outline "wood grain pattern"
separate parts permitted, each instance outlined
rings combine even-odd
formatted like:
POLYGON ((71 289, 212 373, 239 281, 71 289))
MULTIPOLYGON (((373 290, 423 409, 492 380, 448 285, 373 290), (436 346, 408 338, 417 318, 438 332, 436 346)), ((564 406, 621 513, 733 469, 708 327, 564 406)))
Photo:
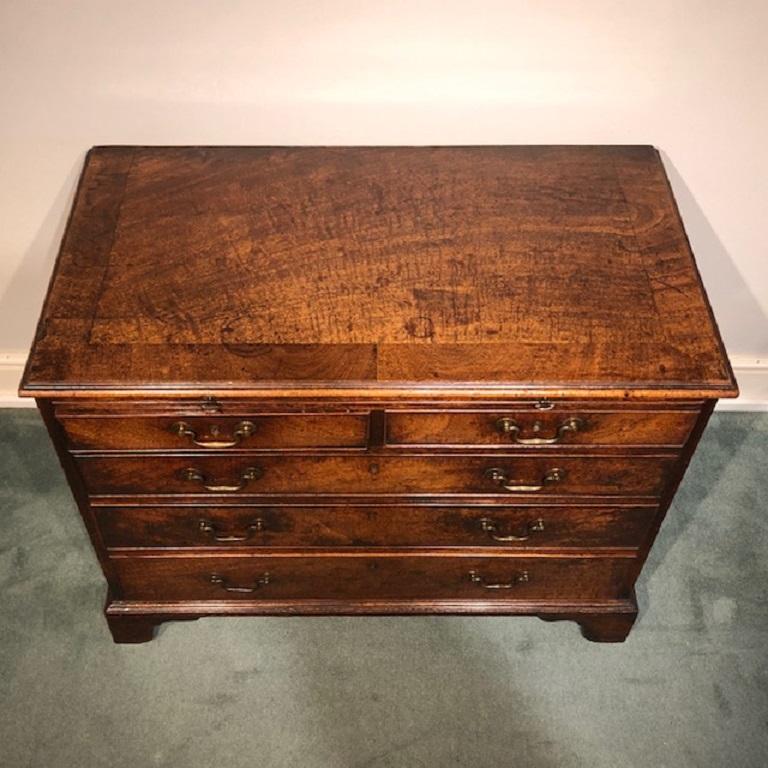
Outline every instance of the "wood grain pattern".
POLYGON ((409 411, 391 412, 387 414, 387 442, 393 445, 486 445, 500 447, 520 447, 522 442, 534 439, 560 439, 556 445, 528 445, 524 447, 540 450, 569 450, 575 446, 618 446, 622 448, 644 446, 662 446, 679 447, 684 444, 696 420, 698 412, 690 410, 672 411, 592 411, 587 403, 571 408, 553 404, 551 410, 542 411, 509 409, 505 410, 456 411, 445 408, 430 412, 409 411), (512 436, 499 427, 502 419, 512 420, 519 428, 519 432, 512 436), (570 419, 578 419, 579 425, 576 430, 563 432, 559 437, 559 431, 570 419))
POLYGON ((69 449, 73 451, 189 451, 204 447, 201 443, 235 442, 231 449, 242 450, 348 448, 430 446, 467 446, 566 451, 583 446, 625 449, 639 447, 682 447, 696 420, 699 411, 692 408, 655 410, 607 410, 588 403, 578 404, 549 403, 543 411, 514 405, 504 410, 477 410, 442 408, 415 411, 407 410, 381 412, 382 435, 372 440, 371 413, 321 413, 270 411, 242 408, 239 416, 215 412, 203 417, 193 410, 175 412, 171 409, 153 410, 137 402, 134 413, 118 404, 113 410, 60 408, 59 421, 67 436, 69 449), (531 438, 556 436, 560 427, 570 419, 579 419, 579 429, 565 433, 555 445, 524 445, 531 438), (512 419, 521 428, 517 439, 499 430, 501 419, 512 419), (248 426, 248 435, 233 441, 238 429, 246 421, 248 426), (186 432, 179 435, 178 424, 183 424, 186 432))
POLYGON ((21 390, 23 395, 38 392, 240 390, 342 387, 349 391, 420 384, 521 387, 577 393, 585 388, 633 393, 676 391, 676 397, 736 394, 735 386, 657 152, 649 147, 221 148, 110 148, 96 148, 90 153, 21 390))
POLYGON ((492 548, 509 551, 555 548, 585 550, 599 548, 637 548, 655 518, 656 506, 463 506, 345 505, 326 506, 253 505, 245 506, 126 506, 96 507, 95 512, 102 536, 108 549, 193 548, 268 550, 291 547, 309 550, 345 548, 492 548), (515 540, 498 540, 515 535, 515 540))
POLYGON ((638 615, 633 586, 717 398, 738 393, 659 155, 652 147, 629 147, 97 147, 88 155, 19 393, 36 397, 109 584, 105 614, 115 642, 148 642, 161 621, 219 615, 416 614, 528 615, 577 621, 588 639, 620 643, 638 615))
POLYGON ((184 600, 171 602, 110 600, 105 608, 105 615, 115 643, 143 643, 152 640, 156 626, 166 621, 193 620, 203 616, 306 616, 329 615, 357 616, 414 615, 430 614, 445 615, 534 616, 547 621, 573 621, 579 623, 584 638, 596 642, 624 642, 637 616, 637 603, 633 591, 628 597, 595 600, 569 601, 496 598, 489 601, 475 598, 453 599, 438 598, 298 599, 264 599, 243 601, 184 600))
POLYGON ((237 442, 233 448, 250 450, 254 449, 348 447, 366 448, 368 441, 368 414, 353 415, 349 414, 322 415, 312 414, 268 414, 250 413, 243 416, 172 416, 164 418, 138 416, 134 418, 76 416, 59 418, 66 433, 70 450, 76 451, 93 450, 105 451, 128 450, 173 450, 184 451, 206 449, 200 443, 237 442), (237 431, 244 421, 250 425, 247 436, 237 439, 237 431), (181 423, 195 435, 179 434, 176 425, 181 423))
POLYGON ((421 557, 402 555, 392 557, 361 555, 348 557, 238 556, 227 557, 114 557, 113 562, 125 597, 130 600, 168 601, 179 600, 224 600, 293 599, 440 598, 493 600, 504 599, 570 600, 574 602, 608 598, 629 593, 631 582, 627 577, 632 558, 545 558, 421 557), (487 584, 504 584, 527 572, 529 578, 508 589, 490 589, 472 581, 469 574, 474 571, 487 584), (246 589, 253 588, 254 592, 227 592, 224 586, 246 589), (211 582, 212 575, 221 577, 225 584, 211 582), (269 582, 256 587, 260 579, 269 582))
POLYGON ((675 458, 668 456, 651 457, 531 456, 524 454, 502 454, 491 456, 461 456, 434 454, 426 456, 393 456, 215 455, 208 453, 188 456, 78 456, 77 462, 91 495, 174 495, 240 498, 248 496, 279 495, 302 496, 328 495, 411 496, 461 495, 537 498, 541 497, 622 495, 656 497, 660 495, 675 466, 675 458), (533 485, 540 483, 547 471, 558 468, 566 475, 560 482, 542 485, 542 490, 518 493, 506 491, 486 476, 486 471, 497 467, 508 473, 511 485, 533 485), (259 477, 243 484, 242 489, 226 493, 208 492, 201 481, 185 477, 186 468, 194 468, 206 477, 209 485, 236 485, 247 468, 256 468, 259 477))

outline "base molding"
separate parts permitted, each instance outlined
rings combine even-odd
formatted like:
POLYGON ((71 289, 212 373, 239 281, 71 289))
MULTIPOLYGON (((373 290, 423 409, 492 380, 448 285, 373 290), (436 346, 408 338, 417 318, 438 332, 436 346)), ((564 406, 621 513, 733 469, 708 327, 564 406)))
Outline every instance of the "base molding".
POLYGON ((183 602, 178 603, 123 601, 109 601, 105 608, 105 615, 115 643, 143 643, 153 639, 156 627, 165 622, 193 620, 205 617, 244 616, 376 616, 459 615, 534 616, 547 621, 574 621, 580 625, 582 634, 586 639, 596 642, 623 642, 630 632, 638 613, 635 594, 628 598, 597 602, 557 602, 450 600, 368 600, 348 601, 320 600, 183 602))

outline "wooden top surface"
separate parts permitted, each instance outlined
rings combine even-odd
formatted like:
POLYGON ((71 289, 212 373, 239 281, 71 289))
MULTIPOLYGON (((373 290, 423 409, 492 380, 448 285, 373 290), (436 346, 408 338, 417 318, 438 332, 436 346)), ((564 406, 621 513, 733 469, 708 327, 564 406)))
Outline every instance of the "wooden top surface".
POLYGON ((89 153, 21 389, 25 395, 121 393, 165 394, 266 392, 271 396, 301 392, 358 394, 420 390, 565 396, 711 397, 735 395, 736 389, 658 153, 652 147, 214 148, 98 147, 89 153))

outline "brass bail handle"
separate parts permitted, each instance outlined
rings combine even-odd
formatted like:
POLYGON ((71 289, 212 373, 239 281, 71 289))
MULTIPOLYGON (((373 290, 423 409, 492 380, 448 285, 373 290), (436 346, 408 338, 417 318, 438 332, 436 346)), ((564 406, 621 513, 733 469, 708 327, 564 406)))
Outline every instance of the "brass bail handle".
POLYGON ((257 467, 247 467, 240 473, 239 482, 231 485, 225 484, 214 484, 200 469, 193 467, 189 467, 182 470, 181 475, 182 479, 199 483, 207 490, 213 492, 236 492, 244 489, 249 482, 257 480, 263 475, 263 471, 257 467))
POLYGON ((545 472, 539 484, 514 484, 503 469, 494 467, 490 468, 485 471, 485 477, 492 482, 509 492, 538 492, 544 489, 548 485, 560 482, 565 478, 566 474, 565 470, 558 468, 553 468, 545 472))
POLYGON ((509 582, 487 582, 476 570, 470 570, 468 575, 471 582, 485 589, 492 590, 499 590, 512 589, 522 584, 528 583, 530 579, 528 572, 524 571, 513 575, 509 582))
POLYGON ((212 574, 209 578, 210 584, 221 587, 225 591, 232 593, 250 594, 256 592, 261 588, 271 583, 271 578, 270 573, 266 572, 253 581, 253 586, 240 586, 232 585, 222 576, 218 574, 212 574))
POLYGON ((523 530, 526 532, 519 535, 501 535, 499 532, 499 526, 497 522, 490 518, 481 518, 479 522, 481 530, 488 534, 489 538, 498 542, 524 542, 529 540, 534 533, 545 531, 545 526, 544 522, 541 518, 531 521, 524 525, 523 530))
MULTIPOLYGON (((496 421, 496 427, 499 432, 510 437, 514 443, 522 445, 553 445, 561 442, 568 433, 576 433, 584 428, 584 421, 577 417, 570 417, 566 419, 558 426, 554 435, 550 437, 521 437, 521 427, 513 418, 505 417, 496 421)), ((537 433, 541 427, 540 422, 536 421, 532 430, 537 433)))
MULTIPOLYGON (((251 436, 255 430, 255 426, 253 422, 245 420, 239 422, 234 429, 231 438, 219 440, 220 439, 205 440, 199 438, 198 434, 189 423, 182 421, 176 422, 171 425, 170 430, 175 435, 188 438, 194 445, 205 448, 214 449, 219 449, 235 447, 239 445, 243 440, 251 436)), ((210 429, 210 434, 216 435, 219 427, 215 426, 210 429)))
POLYGON ((218 527, 211 521, 205 519, 201 519, 198 524, 198 530, 203 534, 215 541, 221 543, 227 543, 242 542, 250 540, 254 534, 264 531, 265 526, 263 518, 257 518, 246 527, 244 535, 224 535, 220 532, 218 527))

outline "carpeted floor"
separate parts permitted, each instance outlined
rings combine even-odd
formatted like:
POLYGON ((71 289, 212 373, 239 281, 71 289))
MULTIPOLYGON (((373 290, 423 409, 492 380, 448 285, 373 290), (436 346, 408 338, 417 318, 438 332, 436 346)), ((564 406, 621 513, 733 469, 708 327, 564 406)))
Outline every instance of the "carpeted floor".
POLYGON ((672 508, 639 584, 640 618, 625 645, 598 645, 583 641, 575 624, 499 618, 307 618, 215 619, 164 625, 157 640, 144 646, 113 646, 101 613, 105 584, 41 423, 33 410, 0 411, 0 765, 13 767, 232 766, 335 768, 558 766, 638 766, 762 768, 768 764, 768 414, 716 414, 672 508))

